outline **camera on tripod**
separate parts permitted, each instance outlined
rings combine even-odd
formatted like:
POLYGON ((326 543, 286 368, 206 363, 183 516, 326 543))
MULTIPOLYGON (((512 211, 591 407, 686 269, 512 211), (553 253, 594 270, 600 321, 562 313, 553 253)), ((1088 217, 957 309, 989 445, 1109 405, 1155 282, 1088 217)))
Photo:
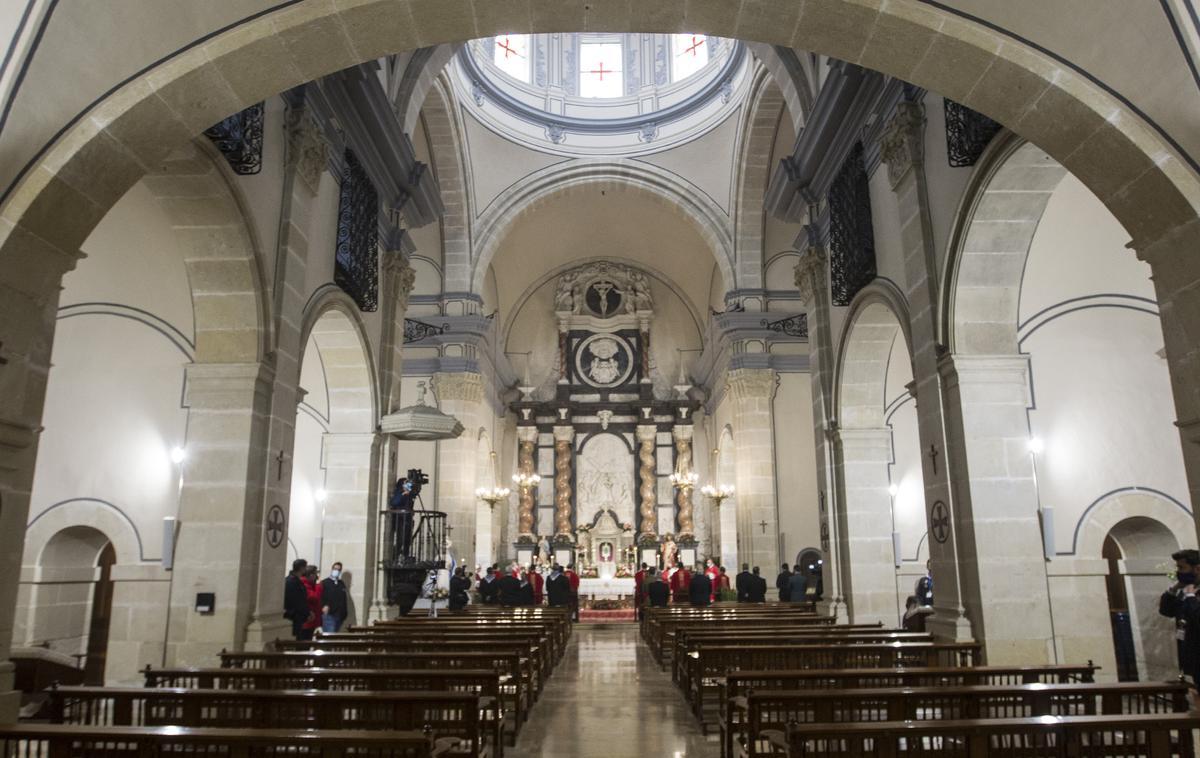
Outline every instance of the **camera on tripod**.
POLYGON ((422 486, 429 483, 429 479, 428 475, 423 473, 421 469, 409 469, 406 476, 406 480, 412 485, 412 493, 414 497, 420 494, 422 486))

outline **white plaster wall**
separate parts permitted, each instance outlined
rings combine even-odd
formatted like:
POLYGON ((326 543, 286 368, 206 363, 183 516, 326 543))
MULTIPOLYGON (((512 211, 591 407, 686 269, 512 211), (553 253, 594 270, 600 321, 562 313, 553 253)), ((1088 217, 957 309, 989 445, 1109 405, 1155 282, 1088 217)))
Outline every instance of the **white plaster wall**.
POLYGON ((784 562, 791 563, 799 551, 805 548, 820 546, 819 513, 817 490, 816 458, 812 428, 811 376, 806 373, 782 373, 774 404, 776 475, 776 490, 778 498, 779 530, 782 534, 781 555, 784 562))
MULTIPOLYGON (((317 492, 325 486, 325 472, 322 466, 322 438, 328 428, 330 407, 321 354, 314 339, 310 337, 306 346, 301 366, 301 386, 307 393, 297 413, 292 464, 291 496, 288 520, 288 561, 302 557, 311 562, 318 560, 315 543, 322 533, 323 505, 317 498, 317 492)), ((321 563, 322 573, 328 568, 321 563)))

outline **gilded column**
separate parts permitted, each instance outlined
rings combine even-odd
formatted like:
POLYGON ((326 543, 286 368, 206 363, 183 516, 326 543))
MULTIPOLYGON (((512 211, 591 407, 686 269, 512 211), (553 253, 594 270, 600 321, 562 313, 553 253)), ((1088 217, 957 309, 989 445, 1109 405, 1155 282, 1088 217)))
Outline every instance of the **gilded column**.
POLYGON ((657 518, 657 499, 655 453, 655 445, 657 437, 657 427, 651 424, 636 426, 636 438, 638 442, 639 476, 639 489, 640 533, 643 537, 656 538, 658 533, 657 518))
MULTIPOLYGON (((673 429, 673 438, 675 446, 675 473, 682 475, 690 474, 693 469, 692 452, 692 441, 694 428, 691 424, 683 425, 676 424, 673 429)), ((693 487, 689 486, 677 487, 676 497, 678 530, 678 535, 681 539, 693 537, 695 532, 693 513, 693 487)))
POLYGON ((553 430, 555 445, 555 536, 570 538, 572 533, 572 476, 574 427, 570 426, 555 426, 553 430))
MULTIPOLYGON (((538 435, 537 427, 532 426, 518 427, 517 433, 519 442, 518 453, 518 473, 531 476, 535 471, 535 447, 538 435)), ((532 487, 525 486, 519 488, 518 525, 518 540, 531 542, 535 541, 533 530, 535 501, 532 487)))

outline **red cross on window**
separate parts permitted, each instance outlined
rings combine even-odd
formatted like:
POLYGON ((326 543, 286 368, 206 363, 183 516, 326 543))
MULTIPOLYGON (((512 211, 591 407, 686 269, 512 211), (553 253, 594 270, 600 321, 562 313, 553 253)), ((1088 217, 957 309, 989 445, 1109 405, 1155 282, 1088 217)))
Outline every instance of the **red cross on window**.
POLYGON ((506 60, 511 55, 522 57, 516 49, 511 46, 510 39, 506 36, 502 42, 497 43, 497 46, 504 51, 504 56, 506 60))
POLYGON ((704 38, 699 38, 695 36, 691 37, 692 42, 691 46, 685 48, 682 54, 691 53, 695 58, 698 54, 698 48, 704 44, 704 38))
POLYGON ((599 74, 599 80, 602 81, 605 73, 614 73, 614 70, 605 69, 603 62, 600 62, 597 69, 593 69, 588 71, 587 73, 599 74))

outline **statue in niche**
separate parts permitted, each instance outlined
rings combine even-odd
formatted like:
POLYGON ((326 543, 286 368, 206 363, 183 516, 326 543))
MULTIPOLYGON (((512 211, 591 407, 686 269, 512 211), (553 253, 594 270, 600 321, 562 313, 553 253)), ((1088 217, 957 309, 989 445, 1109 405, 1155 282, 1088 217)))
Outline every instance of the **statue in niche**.
POLYGON ((576 300, 574 294, 577 281, 579 277, 578 273, 569 273, 562 276, 559 281, 555 296, 555 301, 554 308, 556 312, 573 312, 575 308, 575 304, 576 300))
POLYGON ((588 348, 593 358, 588 370, 589 377, 599 385, 609 385, 616 381, 621 374, 616 357, 619 350, 618 344, 613 339, 603 338, 592 341, 588 348))
POLYGON ((652 309, 652 304, 647 277, 639 271, 630 269, 630 285, 632 292, 631 302, 628 304, 636 311, 643 311, 652 309))

